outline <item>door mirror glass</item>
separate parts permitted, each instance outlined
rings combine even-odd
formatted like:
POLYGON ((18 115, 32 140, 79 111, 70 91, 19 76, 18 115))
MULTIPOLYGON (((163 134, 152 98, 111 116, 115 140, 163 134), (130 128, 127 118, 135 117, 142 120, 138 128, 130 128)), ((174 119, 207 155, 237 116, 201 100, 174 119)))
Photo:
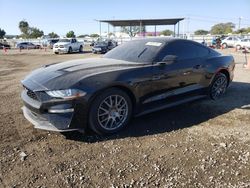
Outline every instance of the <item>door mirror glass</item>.
POLYGON ((162 59, 162 63, 163 62, 167 64, 170 64, 175 62, 177 60, 177 56, 173 55, 167 55, 162 59))

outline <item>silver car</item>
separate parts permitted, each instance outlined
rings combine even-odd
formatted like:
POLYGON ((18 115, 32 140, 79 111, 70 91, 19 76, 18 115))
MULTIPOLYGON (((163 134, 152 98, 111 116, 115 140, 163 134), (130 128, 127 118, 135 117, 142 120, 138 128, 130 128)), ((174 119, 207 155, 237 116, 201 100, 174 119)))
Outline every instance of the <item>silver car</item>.
POLYGON ((20 42, 22 43, 18 43, 16 46, 16 48, 23 49, 36 49, 40 48, 40 45, 36 45, 30 42, 20 42))
POLYGON ((230 47, 234 47, 237 42, 240 42, 241 39, 238 37, 234 36, 231 36, 227 37, 221 41, 222 47, 225 48, 230 47))

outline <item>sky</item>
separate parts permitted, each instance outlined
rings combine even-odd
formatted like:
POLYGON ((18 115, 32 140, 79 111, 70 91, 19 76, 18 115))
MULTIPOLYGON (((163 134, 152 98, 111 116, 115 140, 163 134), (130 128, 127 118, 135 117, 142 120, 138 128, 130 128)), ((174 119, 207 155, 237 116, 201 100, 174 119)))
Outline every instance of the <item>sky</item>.
MULTIPOLYGON (((0 0, 0 28, 5 30, 7 34, 21 34, 17 24, 23 19, 27 21, 31 27, 36 27, 42 30, 47 34, 53 31, 60 35, 65 35, 68 31, 73 30, 78 35, 84 34, 99 33, 99 23, 94 20, 109 19, 152 19, 184 17, 186 19, 180 23, 180 32, 182 33, 193 32, 198 29, 202 29, 209 30, 214 24, 224 22, 235 22, 237 29, 239 25, 239 18, 241 18, 241 27, 250 27, 250 0, 121 0, 49 0, 43 0, 39 1, 31 0, 0 0)), ((173 29, 173 26, 160 26, 156 28, 159 31, 166 29, 173 29)), ((108 26, 104 23, 102 26, 102 31, 104 32, 108 30, 108 26)), ((154 31, 153 27, 147 27, 147 31, 154 31)), ((119 31, 118 27, 115 31, 119 31)), ((110 30, 112 31, 112 26, 110 30)))

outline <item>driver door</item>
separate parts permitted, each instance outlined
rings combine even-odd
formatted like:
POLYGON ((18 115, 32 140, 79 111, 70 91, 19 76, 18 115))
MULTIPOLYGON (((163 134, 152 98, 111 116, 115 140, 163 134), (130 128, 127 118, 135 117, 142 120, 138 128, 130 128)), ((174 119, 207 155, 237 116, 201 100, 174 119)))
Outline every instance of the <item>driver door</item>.
POLYGON ((150 101, 158 101, 163 100, 167 98, 185 94, 193 91, 200 88, 199 83, 203 74, 203 59, 197 56, 197 52, 194 45, 189 42, 177 41, 169 44, 163 49, 159 55, 160 56, 158 60, 159 62, 154 64, 153 68, 152 83, 151 87, 154 94, 150 101), (167 55, 177 56, 175 60, 171 62, 159 63, 167 55))

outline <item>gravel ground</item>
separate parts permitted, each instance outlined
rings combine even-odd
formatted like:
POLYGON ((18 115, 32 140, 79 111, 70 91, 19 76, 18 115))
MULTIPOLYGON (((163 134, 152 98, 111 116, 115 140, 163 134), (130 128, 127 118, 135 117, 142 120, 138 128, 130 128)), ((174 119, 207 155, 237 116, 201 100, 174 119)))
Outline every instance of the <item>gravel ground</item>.
MULTIPOLYGON (((20 52, 13 50, 6 53, 0 51, 0 176, 0 187, 116 187, 250 187, 250 70, 243 69, 241 64, 236 65, 235 78, 224 97, 217 101, 205 99, 149 114, 132 120, 127 129, 117 135, 106 137, 95 136, 92 132, 85 135, 78 133, 64 134, 37 130, 23 117, 21 109, 22 105, 20 95, 22 88, 20 81, 32 70, 46 64, 72 59, 84 58, 96 56, 89 53, 65 55, 54 55, 51 51, 33 50, 20 52)), ((224 49, 223 53, 234 53, 237 63, 244 62, 244 55, 224 49)))

